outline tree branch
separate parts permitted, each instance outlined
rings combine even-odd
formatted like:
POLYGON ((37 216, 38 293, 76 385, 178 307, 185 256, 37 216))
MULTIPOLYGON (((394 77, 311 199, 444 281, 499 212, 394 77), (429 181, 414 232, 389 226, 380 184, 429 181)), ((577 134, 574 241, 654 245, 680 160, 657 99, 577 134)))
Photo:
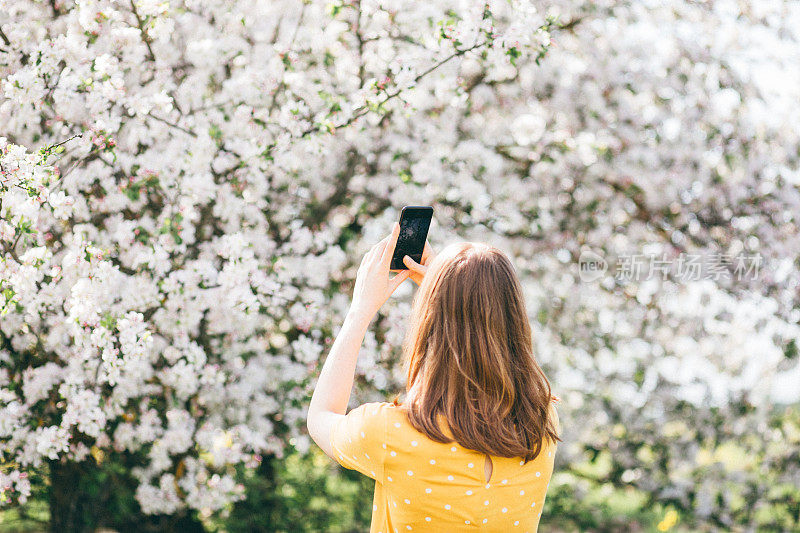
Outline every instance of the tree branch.
POLYGON ((135 0, 130 0, 131 9, 135 17, 137 22, 137 26, 140 31, 141 38, 143 42, 146 46, 148 51, 148 58, 152 63, 156 62, 155 56, 151 46, 151 40, 149 36, 143 26, 143 20, 141 19, 135 6, 135 0))
POLYGON ((1 26, 0 29, 0 38, 6 46, 10 47, 12 46, 10 41, 4 32, 3 31, 1 26))
MULTIPOLYGON (((458 50, 421 73, 415 77, 411 86, 412 87, 422 79, 429 74, 450 61, 455 58, 463 55, 486 44, 486 41, 483 41, 467 48, 458 50)), ((334 126, 334 129, 339 129, 350 125, 369 111, 369 107, 360 107, 354 115, 344 122, 338 125, 334 126)), ((379 103, 379 107, 390 101, 402 93, 403 89, 397 89, 394 93, 390 94, 379 103)), ((299 138, 303 138, 319 129, 316 127, 311 127, 304 131, 299 138)))

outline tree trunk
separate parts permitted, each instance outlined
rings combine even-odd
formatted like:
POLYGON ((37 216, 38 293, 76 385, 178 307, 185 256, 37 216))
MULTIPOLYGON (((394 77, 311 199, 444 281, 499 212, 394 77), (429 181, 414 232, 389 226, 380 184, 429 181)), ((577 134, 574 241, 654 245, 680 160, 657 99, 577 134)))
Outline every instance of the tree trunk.
POLYGON ((56 533, 81 533, 94 531, 97 521, 96 509, 93 509, 96 500, 80 490, 81 481, 85 481, 86 477, 94 473, 96 466, 88 462, 77 463, 68 461, 53 460, 49 462, 50 472, 50 496, 49 500, 50 518, 50 531, 56 533))
MULTIPOLYGON (((286 517, 285 519, 286 509, 282 507, 278 492, 278 487, 276 479, 277 466, 277 459, 272 455, 265 455, 257 469, 257 474, 245 484, 246 488, 246 499, 235 503, 233 509, 226 522, 226 531, 233 533, 266 533, 278 530, 285 531, 286 517)), ((295 523, 294 530, 300 530, 299 526, 295 523)), ((291 525, 287 530, 292 530, 291 525)))
POLYGON ((54 533, 91 533, 103 527, 122 533, 202 533, 204 528, 194 512, 183 510, 171 515, 144 515, 135 500, 134 494, 137 483, 129 474, 133 465, 118 457, 107 461, 99 467, 92 458, 81 463, 50 461, 50 484, 49 505, 51 517, 49 530, 54 533), (122 462, 110 464, 114 460, 122 462))

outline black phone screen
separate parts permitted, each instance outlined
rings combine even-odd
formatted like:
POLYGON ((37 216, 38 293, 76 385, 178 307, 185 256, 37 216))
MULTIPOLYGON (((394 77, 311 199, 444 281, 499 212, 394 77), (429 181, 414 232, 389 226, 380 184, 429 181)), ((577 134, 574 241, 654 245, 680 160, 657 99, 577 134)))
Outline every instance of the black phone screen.
POLYGON ((433 208, 429 206, 407 206, 402 209, 400 224, 400 231, 389 270, 408 270, 402 260, 405 255, 409 255, 416 262, 420 264, 433 213, 433 208))

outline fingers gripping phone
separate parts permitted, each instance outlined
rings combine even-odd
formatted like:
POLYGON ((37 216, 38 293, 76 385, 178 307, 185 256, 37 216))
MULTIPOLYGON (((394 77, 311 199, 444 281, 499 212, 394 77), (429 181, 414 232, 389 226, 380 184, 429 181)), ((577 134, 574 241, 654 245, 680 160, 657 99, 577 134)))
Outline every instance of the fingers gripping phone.
POLYGON ((430 206, 406 206, 402 209, 400 221, 400 231, 391 262, 390 270, 408 270, 403 261, 403 257, 408 254, 416 263, 421 263, 423 252, 434 209, 430 206))

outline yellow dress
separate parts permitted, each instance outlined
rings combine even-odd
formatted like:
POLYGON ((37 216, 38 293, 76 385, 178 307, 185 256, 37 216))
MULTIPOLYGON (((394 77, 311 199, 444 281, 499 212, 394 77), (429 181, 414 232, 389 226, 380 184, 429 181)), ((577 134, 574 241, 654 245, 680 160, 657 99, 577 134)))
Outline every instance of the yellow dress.
MULTIPOLYGON (((485 454, 465 448, 456 443, 436 443, 410 425, 402 407, 388 402, 365 403, 352 410, 334 426, 330 442, 335 457, 342 466, 358 471, 376 480, 370 533, 401 533, 407 531, 440 532, 473 531, 533 532, 537 531, 554 463, 557 443, 545 440, 540 453, 533 461, 523 464, 522 458, 505 458, 492 456, 493 470, 488 484, 484 472, 485 454)), ((440 428, 449 437, 453 437, 442 414, 440 428)))

